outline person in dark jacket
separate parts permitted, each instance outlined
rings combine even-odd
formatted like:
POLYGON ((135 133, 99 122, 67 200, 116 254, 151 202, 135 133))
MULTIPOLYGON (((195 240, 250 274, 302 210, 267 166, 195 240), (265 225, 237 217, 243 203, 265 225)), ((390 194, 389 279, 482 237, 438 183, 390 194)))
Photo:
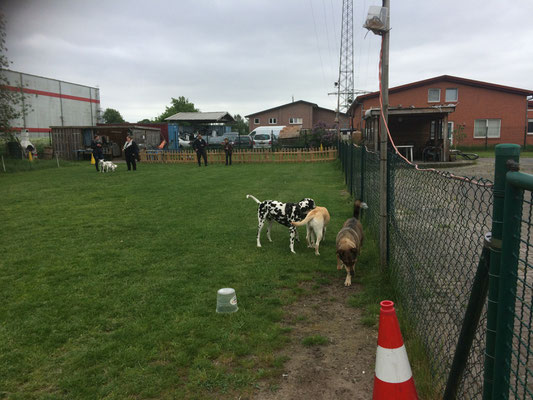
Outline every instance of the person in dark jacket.
POLYGON ((92 152, 95 162, 96 170, 98 173, 99 169, 99 162, 104 159, 103 151, 102 147, 102 143, 101 139, 99 135, 95 135, 95 136, 91 143, 92 152))
POLYGON ((233 147, 231 143, 229 142, 228 138, 226 138, 224 139, 223 148, 225 152, 226 160, 226 164, 224 165, 232 165, 232 155, 233 147), (229 164, 228 163, 229 160, 229 164))
POLYGON ((194 140, 193 144, 193 148, 196 152, 198 164, 198 166, 201 166, 201 157, 202 159, 203 157, 205 166, 207 166, 207 155, 206 150, 207 144, 205 140, 203 139, 201 134, 198 134, 197 138, 194 140))
POLYGON ((136 169, 136 162, 139 157, 139 149, 137 145, 133 140, 132 134, 127 134, 126 141, 124 145, 124 149, 125 157, 127 165, 128 172, 133 167, 134 172, 136 169))

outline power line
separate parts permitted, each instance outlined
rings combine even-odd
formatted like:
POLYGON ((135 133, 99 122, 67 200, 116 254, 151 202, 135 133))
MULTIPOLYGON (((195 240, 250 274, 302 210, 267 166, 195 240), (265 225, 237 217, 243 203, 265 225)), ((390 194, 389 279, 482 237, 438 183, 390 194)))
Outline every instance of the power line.
POLYGON ((319 37, 316 24, 316 21, 313 8, 312 1, 313 0, 309 0, 314 27, 318 52, 322 71, 323 79, 324 84, 326 84, 326 77, 320 49, 319 42, 319 37))

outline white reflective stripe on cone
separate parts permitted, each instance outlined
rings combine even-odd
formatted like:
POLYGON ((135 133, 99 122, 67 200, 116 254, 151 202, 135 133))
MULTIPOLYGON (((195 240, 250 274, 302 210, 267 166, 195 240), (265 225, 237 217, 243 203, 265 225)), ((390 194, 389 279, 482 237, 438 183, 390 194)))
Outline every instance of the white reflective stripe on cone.
POLYGON ((404 345, 395 349, 387 349, 377 345, 376 362, 375 373, 377 378, 388 383, 401 383, 408 380, 412 377, 412 373, 408 359, 407 353, 404 345))

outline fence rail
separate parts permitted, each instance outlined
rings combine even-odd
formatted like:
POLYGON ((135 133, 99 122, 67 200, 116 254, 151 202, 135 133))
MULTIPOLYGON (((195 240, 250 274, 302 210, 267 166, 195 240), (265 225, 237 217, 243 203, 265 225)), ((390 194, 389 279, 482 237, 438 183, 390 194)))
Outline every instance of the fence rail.
MULTIPOLYGON (((391 273, 405 310, 418 331, 431 363, 434 386, 449 399, 533 399, 533 307, 532 303, 533 283, 533 195, 523 201, 521 192, 533 189, 533 176, 514 172, 508 173, 507 192, 504 196, 507 158, 497 156, 495 181, 454 176, 443 171, 419 170, 391 152, 388 157, 387 207, 389 234, 387 242, 391 273), (494 237, 491 242, 490 274, 483 250, 491 231, 494 237), (474 299, 477 292, 482 299, 474 299)), ((379 155, 362 147, 340 143, 339 153, 349 191, 355 197, 361 198, 370 206, 365 215, 367 229, 379 229, 380 173, 379 155)), ((513 145, 501 145, 518 160, 519 149, 510 149, 513 145)))
MULTIPOLYGON (((283 149, 276 151, 259 149, 251 150, 234 150, 232 156, 232 163, 278 163, 293 162, 297 163, 304 162, 314 162, 333 161, 337 159, 337 148, 325 148, 323 149, 283 149)), ((151 163, 197 163, 196 153, 191 150, 167 150, 163 151, 159 150, 145 150, 140 152, 140 157, 142 162, 151 163)), ((225 153, 221 150, 208 150, 207 155, 208 163, 225 163, 225 153)))

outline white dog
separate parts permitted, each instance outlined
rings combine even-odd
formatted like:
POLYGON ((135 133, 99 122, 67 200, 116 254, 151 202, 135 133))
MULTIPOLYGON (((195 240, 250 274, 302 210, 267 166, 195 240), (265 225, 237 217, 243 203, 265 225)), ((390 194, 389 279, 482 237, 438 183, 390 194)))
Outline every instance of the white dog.
POLYGON ((113 171, 113 173, 116 169, 117 167, 118 166, 110 161, 106 161, 102 159, 100 161, 99 159, 100 172, 109 172, 109 170, 113 171))

